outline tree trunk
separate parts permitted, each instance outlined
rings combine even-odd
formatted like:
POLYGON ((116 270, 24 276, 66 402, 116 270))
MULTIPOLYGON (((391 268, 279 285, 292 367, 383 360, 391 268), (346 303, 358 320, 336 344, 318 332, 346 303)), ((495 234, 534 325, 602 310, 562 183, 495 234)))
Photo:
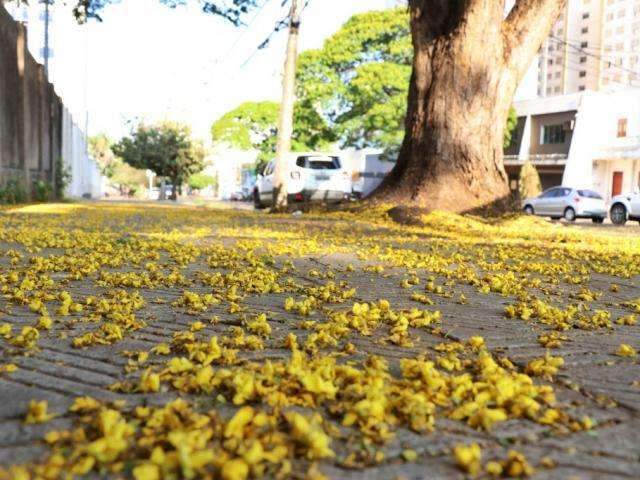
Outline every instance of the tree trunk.
POLYGON ((405 128, 406 132, 396 165, 374 194, 373 199, 433 209, 461 212, 488 205, 507 197, 509 193, 507 178, 503 165, 503 132, 515 89, 564 4, 565 0, 519 0, 505 21, 502 2, 486 0, 447 1, 441 0, 410 0, 412 41, 415 49, 405 128))
POLYGON ((177 181, 179 181, 175 178, 172 178, 172 186, 171 191, 170 200, 175 201, 177 201, 177 190, 178 192, 177 181))

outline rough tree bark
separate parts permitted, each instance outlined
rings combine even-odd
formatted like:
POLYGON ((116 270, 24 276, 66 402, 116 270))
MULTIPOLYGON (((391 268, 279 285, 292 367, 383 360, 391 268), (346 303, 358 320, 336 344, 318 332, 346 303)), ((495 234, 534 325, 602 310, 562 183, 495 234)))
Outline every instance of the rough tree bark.
POLYGON ((374 200, 427 208, 460 212, 491 204, 508 196, 509 192, 503 161, 503 131, 515 89, 567 0, 517 0, 508 17, 504 17, 504 2, 497 0, 409 0, 410 17, 414 56, 405 126, 406 132, 396 165, 373 195, 374 200))

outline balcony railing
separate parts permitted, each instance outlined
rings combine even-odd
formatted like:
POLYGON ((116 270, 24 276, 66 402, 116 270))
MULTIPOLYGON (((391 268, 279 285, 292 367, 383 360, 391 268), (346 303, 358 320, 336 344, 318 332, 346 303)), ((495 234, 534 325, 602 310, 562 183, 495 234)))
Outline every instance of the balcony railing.
POLYGON ((517 155, 504 155, 504 165, 514 165, 512 166, 523 165, 527 160, 530 161, 535 165, 566 165, 567 159, 567 154, 535 154, 524 157, 520 157, 517 155))

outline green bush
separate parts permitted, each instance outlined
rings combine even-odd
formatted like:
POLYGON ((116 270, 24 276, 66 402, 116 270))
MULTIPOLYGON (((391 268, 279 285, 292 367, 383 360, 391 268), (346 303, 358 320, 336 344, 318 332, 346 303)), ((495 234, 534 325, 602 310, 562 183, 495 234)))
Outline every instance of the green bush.
POLYGON ((55 190, 54 194, 57 199, 62 199, 64 196, 64 192, 66 188, 69 184, 71 180, 72 175, 69 167, 64 164, 62 157, 57 157, 55 164, 55 190))
POLYGON ((191 189, 196 190, 201 190, 207 187, 216 183, 216 179, 214 177, 201 173, 196 173, 198 174, 191 175, 188 180, 188 184, 191 189))
POLYGON ((542 190, 540 178, 536 168, 530 161, 526 161, 520 170, 518 187, 520 198, 523 199, 538 196, 542 190))
POLYGON ((23 187, 21 182, 16 179, 9 179, 2 188, 0 186, 0 203, 13 204, 23 203, 27 201, 28 196, 27 193, 23 187))
POLYGON ((40 180, 36 180, 38 181, 34 181, 33 188, 33 196, 36 201, 41 202, 45 202, 49 201, 52 193, 53 189, 50 183, 40 180))

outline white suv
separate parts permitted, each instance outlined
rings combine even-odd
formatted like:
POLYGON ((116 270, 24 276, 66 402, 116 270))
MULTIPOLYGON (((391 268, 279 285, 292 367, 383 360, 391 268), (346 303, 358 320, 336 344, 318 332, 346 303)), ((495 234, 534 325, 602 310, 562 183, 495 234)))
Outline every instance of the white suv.
POLYGON ((617 195, 611 199, 610 218, 612 222, 617 225, 624 225, 627 220, 635 220, 640 222, 640 192, 636 190, 634 193, 623 195, 617 195))
MULTIPOLYGON (((302 202, 338 202, 349 198, 351 191, 351 181, 349 173, 344 169, 338 156, 319 153, 311 152, 307 153, 290 153, 287 157, 287 197, 289 203, 302 202)), ((254 204, 256 208, 264 208, 272 203, 273 199, 275 161, 270 161, 256 180, 253 192, 254 204)))

